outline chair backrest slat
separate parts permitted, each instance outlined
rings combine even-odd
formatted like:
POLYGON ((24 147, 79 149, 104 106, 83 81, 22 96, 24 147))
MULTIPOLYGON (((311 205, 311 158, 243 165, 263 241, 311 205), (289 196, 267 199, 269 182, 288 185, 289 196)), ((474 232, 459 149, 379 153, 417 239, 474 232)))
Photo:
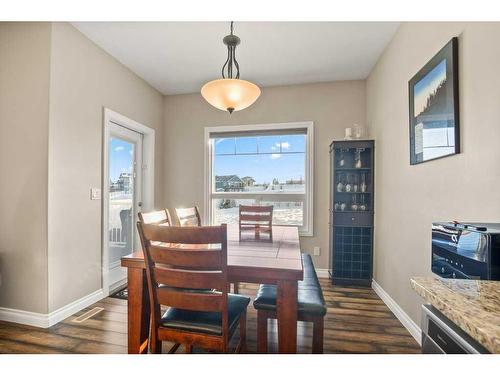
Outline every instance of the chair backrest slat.
POLYGON ((273 211, 273 207, 272 205, 260 206, 254 206, 244 205, 240 205, 240 210, 241 212, 258 213, 272 213, 273 211))
POLYGON ((180 226, 184 227, 185 226, 201 226, 201 218, 198 207, 194 206, 189 208, 176 208, 175 211, 178 221, 180 226))
POLYGON ((150 251, 151 257, 155 262, 178 267, 197 267, 205 269, 219 269, 222 261, 222 256, 221 251, 214 251, 207 249, 193 248, 197 245, 188 245, 177 248, 168 247, 168 246, 159 245, 150 245, 150 251))
POLYGON ((149 224, 166 225, 171 226, 172 222, 170 214, 168 209, 162 209, 162 210, 147 212, 139 212, 138 215, 140 221, 145 224, 149 224))
POLYGON ((182 244, 221 244, 221 239, 222 231, 221 227, 170 227, 168 231, 165 231, 162 227, 155 225, 146 225, 148 224, 142 226, 147 239, 164 243, 175 244, 173 243, 182 244))
POLYGON ((172 288, 166 288, 164 287, 157 290, 158 300, 162 303, 161 301, 167 301, 180 309, 199 311, 221 311, 222 307, 223 297, 221 293, 215 292, 211 293, 207 292, 205 293, 201 292, 179 292, 172 288))
POLYGON ((242 214, 240 215, 240 219, 241 221, 260 222, 268 222, 273 219, 271 219, 271 215, 269 214, 264 215, 262 214, 257 214, 259 215, 253 214, 242 214))
POLYGON ((172 268, 166 269, 155 267, 154 270, 154 276, 155 280, 158 285, 162 284, 170 287, 185 288, 200 289, 207 288, 221 290, 224 285, 225 275, 220 271, 197 271, 174 269, 172 268))

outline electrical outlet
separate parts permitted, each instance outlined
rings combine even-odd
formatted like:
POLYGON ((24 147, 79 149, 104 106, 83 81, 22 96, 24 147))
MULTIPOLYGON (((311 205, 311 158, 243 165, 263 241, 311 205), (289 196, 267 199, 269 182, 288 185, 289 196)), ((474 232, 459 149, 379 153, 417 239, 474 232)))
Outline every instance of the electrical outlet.
POLYGON ((315 246, 313 249, 314 254, 315 256, 319 256, 320 254, 320 247, 315 246))

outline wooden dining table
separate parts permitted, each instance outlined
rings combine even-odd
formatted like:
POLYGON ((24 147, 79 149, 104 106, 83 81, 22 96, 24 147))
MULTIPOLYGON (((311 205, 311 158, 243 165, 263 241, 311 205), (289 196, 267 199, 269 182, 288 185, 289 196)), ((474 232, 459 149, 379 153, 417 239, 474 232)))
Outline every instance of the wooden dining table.
MULTIPOLYGON (((255 240, 255 234, 251 232, 244 232, 240 242, 239 235, 239 228, 237 224, 229 224, 227 228, 228 274, 228 282, 239 282, 277 284, 278 349, 280 353, 296 353, 297 339, 297 289, 298 281, 303 279, 303 268, 297 227, 283 226, 272 226, 272 241, 267 240, 265 236, 261 235, 259 240, 255 240)), ((144 259, 142 249, 121 258, 121 266, 127 268, 128 288, 128 352, 132 354, 147 353, 149 332, 150 310, 144 259)))

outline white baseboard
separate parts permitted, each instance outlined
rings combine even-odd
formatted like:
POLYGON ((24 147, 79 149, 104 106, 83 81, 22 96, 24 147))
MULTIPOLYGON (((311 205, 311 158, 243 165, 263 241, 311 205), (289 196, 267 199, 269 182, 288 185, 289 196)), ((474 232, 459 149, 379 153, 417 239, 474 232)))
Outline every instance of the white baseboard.
POLYGON ((329 270, 327 269, 320 269, 316 268, 316 271, 318 278, 329 278, 329 270))
POLYGON ((105 297, 103 290, 100 289, 67 305, 60 308, 48 314, 37 313, 21 310, 0 307, 0 320, 16 323, 29 325, 43 328, 47 328, 63 320, 77 312, 100 300, 105 297))
POLYGON ((3 321, 22 324, 44 328, 48 328, 48 314, 44 314, 2 307, 0 307, 0 320, 3 321))
POLYGON ((394 314, 403 325, 409 332, 418 343, 421 346, 421 329, 396 302, 375 280, 372 280, 372 288, 375 292, 382 300, 394 314))
POLYGON ((52 312, 48 314, 48 327, 49 327, 63 320, 81 310, 104 298, 105 296, 103 289, 100 289, 96 291, 75 301, 52 312))

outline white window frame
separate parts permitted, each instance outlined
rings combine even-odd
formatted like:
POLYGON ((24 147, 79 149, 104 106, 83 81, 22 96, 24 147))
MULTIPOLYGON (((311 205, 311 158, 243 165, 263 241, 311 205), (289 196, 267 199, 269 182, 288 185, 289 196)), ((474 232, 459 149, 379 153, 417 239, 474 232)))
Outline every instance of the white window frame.
MULTIPOLYGON (((211 133, 217 133, 246 131, 250 132, 276 130, 282 130, 307 129, 306 140, 306 163, 305 167, 306 183, 306 188, 304 204, 304 224, 299 230, 299 236, 313 236, 314 186, 314 126, 313 121, 307 121, 303 122, 277 123, 246 125, 218 126, 204 127, 204 152, 205 156, 204 167, 204 199, 203 222, 207 225, 211 224, 213 216, 212 199, 215 195, 220 195, 229 194, 233 197, 239 193, 212 193, 212 189, 214 185, 213 172, 214 154, 213 143, 211 139, 211 133)), ((262 197, 262 193, 251 194, 247 193, 240 193, 243 198, 253 198, 256 196, 262 197)))

